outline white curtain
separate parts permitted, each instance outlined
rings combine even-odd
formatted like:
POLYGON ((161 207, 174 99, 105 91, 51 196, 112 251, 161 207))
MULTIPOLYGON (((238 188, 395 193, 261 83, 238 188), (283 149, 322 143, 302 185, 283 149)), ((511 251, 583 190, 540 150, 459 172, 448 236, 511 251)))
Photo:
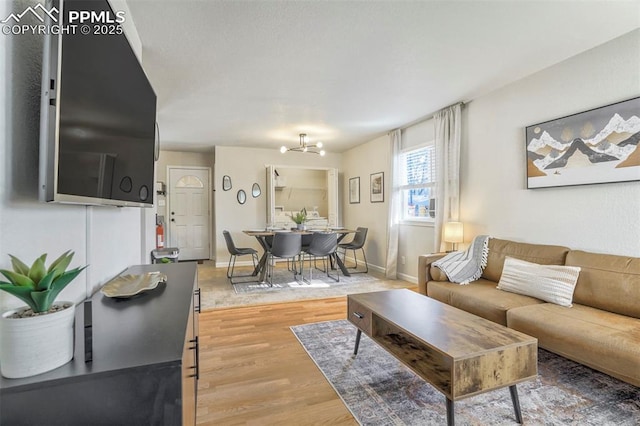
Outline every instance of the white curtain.
POLYGON ((391 190, 391 195, 389 204, 387 242, 386 271, 386 278, 393 279, 397 278, 398 239, 399 227, 401 216, 401 192, 398 188, 402 183, 400 173, 401 130, 397 129, 389 133, 391 150, 390 154, 391 162, 390 166, 391 190))
POLYGON ((438 252, 446 250, 442 237, 443 226, 447 221, 459 221, 459 203, 460 181, 459 177, 460 161, 461 117, 461 105, 460 103, 437 112, 434 116, 435 128, 436 162, 436 210, 434 240, 434 250, 438 252))

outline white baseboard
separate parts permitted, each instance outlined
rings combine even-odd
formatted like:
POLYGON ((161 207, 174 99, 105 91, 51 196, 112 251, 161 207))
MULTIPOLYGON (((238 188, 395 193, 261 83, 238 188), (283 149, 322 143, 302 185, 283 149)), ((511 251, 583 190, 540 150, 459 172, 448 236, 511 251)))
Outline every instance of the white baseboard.
POLYGON ((386 268, 376 265, 370 264, 369 262, 368 266, 370 270, 373 270, 382 274, 385 274, 386 272, 386 268))
MULTIPOLYGON (((253 262, 249 260, 245 261, 236 261, 235 265, 236 267, 241 266, 253 266, 253 262)), ((216 261, 215 265, 217 269, 218 268, 222 267, 227 268, 228 264, 228 261, 224 262, 220 262, 216 261)))
MULTIPOLYGON (((417 277, 402 273, 398 273, 397 278, 415 284, 419 283, 417 277)), ((368 263, 369 268, 377 272, 384 274, 386 273, 386 268, 368 263)), ((354 258, 350 257, 346 257, 346 262, 349 262, 350 266, 354 264, 354 258)), ((359 264, 364 262, 363 260, 359 260, 359 264)))
MULTIPOLYGON (((368 268, 375 271, 380 273, 385 274, 386 270, 386 268, 377 265, 371 264, 373 263, 368 262, 368 268)), ((346 256, 345 263, 352 266, 356 263, 355 262, 354 258, 346 256)), ((358 270, 362 269, 364 264, 364 260, 359 258, 358 263, 358 270)))
POLYGON ((418 283, 418 278, 414 276, 408 275, 403 273, 399 273, 397 274, 398 278, 411 283, 416 284, 418 283))

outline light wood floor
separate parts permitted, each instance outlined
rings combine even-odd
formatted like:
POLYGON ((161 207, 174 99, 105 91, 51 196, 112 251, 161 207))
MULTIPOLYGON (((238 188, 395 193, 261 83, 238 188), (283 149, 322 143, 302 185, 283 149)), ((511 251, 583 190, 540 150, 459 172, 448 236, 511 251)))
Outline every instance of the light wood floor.
POLYGON ((197 423, 211 425, 300 425, 307 424, 352 425, 357 424, 338 396, 300 344, 289 328, 294 325, 346 318, 346 297, 206 311, 199 316, 201 347, 200 358, 201 370, 199 384, 197 423))

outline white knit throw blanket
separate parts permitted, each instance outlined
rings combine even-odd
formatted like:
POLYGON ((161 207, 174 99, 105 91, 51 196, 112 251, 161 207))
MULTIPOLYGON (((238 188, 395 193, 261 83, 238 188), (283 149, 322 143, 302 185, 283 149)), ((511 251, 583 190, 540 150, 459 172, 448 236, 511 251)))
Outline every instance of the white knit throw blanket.
POLYGON ((480 278, 483 270, 486 267, 488 254, 488 241, 490 237, 485 235, 481 235, 474 238, 473 242, 465 252, 460 251, 449 253, 444 257, 433 263, 433 265, 441 269, 452 283, 467 284, 480 278))

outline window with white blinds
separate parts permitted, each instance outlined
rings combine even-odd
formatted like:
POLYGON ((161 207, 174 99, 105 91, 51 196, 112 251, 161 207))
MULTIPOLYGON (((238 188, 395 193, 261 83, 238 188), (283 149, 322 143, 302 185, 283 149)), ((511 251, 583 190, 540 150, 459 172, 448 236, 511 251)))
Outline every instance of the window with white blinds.
POLYGON ((417 148, 405 150, 401 155, 401 174, 403 181, 399 188, 402 194, 403 206, 403 219, 408 220, 433 221, 435 217, 435 193, 436 189, 435 184, 436 176, 435 169, 436 161, 435 146, 432 142, 428 144, 417 148))

